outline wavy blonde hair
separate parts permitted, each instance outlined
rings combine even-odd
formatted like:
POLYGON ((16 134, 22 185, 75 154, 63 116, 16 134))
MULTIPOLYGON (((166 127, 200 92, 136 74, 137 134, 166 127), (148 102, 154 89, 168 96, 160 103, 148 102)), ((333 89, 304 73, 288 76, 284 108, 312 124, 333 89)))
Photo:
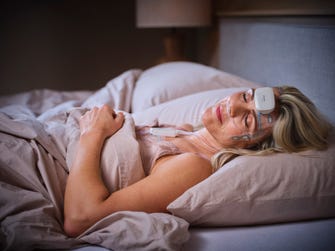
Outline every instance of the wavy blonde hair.
POLYGON ((295 87, 286 86, 276 87, 281 91, 277 102, 279 106, 279 115, 273 128, 272 135, 262 142, 250 149, 234 149, 236 148, 223 149, 217 153, 212 158, 213 171, 217 170, 223 165, 238 156, 245 155, 249 155, 258 156, 271 154, 277 152, 298 152, 311 149, 325 150, 329 144, 327 138, 332 127, 330 123, 326 120, 311 101, 295 87))

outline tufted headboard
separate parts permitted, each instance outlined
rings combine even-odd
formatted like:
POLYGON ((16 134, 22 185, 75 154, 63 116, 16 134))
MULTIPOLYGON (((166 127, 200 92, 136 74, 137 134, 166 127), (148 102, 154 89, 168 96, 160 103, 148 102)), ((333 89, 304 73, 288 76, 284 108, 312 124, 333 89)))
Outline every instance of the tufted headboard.
POLYGON ((220 18, 219 68, 223 70, 266 85, 273 86, 285 84, 295 86, 308 96, 317 106, 322 113, 335 125, 335 23, 333 19, 303 18, 247 18, 235 17, 233 18, 220 18))

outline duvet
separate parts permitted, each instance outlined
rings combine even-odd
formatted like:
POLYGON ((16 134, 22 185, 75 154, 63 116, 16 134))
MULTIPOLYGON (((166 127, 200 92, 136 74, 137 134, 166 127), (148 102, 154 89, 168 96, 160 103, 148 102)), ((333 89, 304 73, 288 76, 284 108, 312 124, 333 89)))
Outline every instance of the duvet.
MULTIPOLYGON (((63 228, 63 203, 65 186, 79 133, 78 119, 87 109, 106 103, 118 110, 130 112, 131 98, 136 79, 141 75, 141 70, 131 70, 110 81, 107 85, 96 92, 62 92, 46 90, 34 91, 0 98, 0 209, 1 229, 0 236, 1 250, 63 249, 72 249, 84 245, 93 244, 116 250, 178 250, 188 238, 188 230, 189 224, 181 218, 168 214, 159 213, 149 214, 141 212, 131 212, 125 211, 112 214, 98 222, 77 238, 68 238, 65 234, 63 228)), ((102 155, 102 168, 105 182, 111 192, 126 186, 142 178, 144 174, 137 144, 134 138, 134 123, 131 115, 127 112, 125 126, 105 144, 102 155)))

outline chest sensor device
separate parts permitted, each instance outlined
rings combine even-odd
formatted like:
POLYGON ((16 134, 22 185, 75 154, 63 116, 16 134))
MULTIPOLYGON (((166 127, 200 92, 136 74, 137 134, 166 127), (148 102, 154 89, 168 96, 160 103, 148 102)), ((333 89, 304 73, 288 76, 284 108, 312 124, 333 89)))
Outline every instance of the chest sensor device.
POLYGON ((190 135, 193 133, 191 132, 180 130, 173 128, 150 128, 150 131, 149 131, 151 135, 157 136, 172 137, 176 137, 182 135, 190 135))
POLYGON ((268 114, 272 112, 275 108, 275 98, 273 90, 273 88, 269 87, 264 87, 260 88, 257 88, 255 91, 254 95, 254 99, 256 111, 262 114, 268 114))

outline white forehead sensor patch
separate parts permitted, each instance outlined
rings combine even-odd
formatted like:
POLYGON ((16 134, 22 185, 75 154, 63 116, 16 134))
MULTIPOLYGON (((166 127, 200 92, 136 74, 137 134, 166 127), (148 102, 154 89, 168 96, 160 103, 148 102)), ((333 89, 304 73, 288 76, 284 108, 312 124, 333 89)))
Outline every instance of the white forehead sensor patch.
POLYGON ((270 113, 274 110, 275 106, 275 99, 273 89, 270 87, 263 87, 261 88, 257 88, 255 91, 254 95, 254 99, 255 103, 256 111, 262 114, 268 114, 270 113))

